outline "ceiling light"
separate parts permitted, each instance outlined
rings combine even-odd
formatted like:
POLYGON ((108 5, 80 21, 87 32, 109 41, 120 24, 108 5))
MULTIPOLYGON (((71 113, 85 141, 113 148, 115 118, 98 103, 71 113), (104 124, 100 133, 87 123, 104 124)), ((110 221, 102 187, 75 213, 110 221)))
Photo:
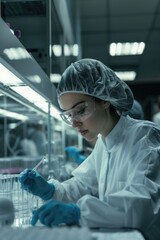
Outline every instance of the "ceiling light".
MULTIPOLYGON (((71 45, 65 44, 64 47, 64 56, 78 56, 79 52, 79 48, 78 44, 75 44, 71 45)), ((53 52, 56 57, 58 57, 62 56, 62 49, 61 45, 53 45, 52 48, 53 52)))
POLYGON ((58 120, 62 121, 61 117, 60 116, 60 111, 58 110, 53 106, 52 105, 50 110, 51 116, 52 116, 58 120))
POLYGON ((31 58, 30 54, 23 48, 21 47, 17 47, 19 48, 12 48, 4 49, 4 51, 3 51, 6 56, 7 54, 7 56, 10 60, 14 60, 27 59, 31 58))
POLYGON ((15 119, 24 121, 28 120, 28 117, 24 116, 24 115, 9 111, 2 109, 0 109, 0 115, 3 116, 15 119))
POLYGON ((142 54, 144 50, 145 46, 145 43, 144 42, 140 42, 138 46, 138 49, 137 50, 138 54, 142 54))
POLYGON ((71 47, 67 44, 65 44, 64 47, 64 55, 67 56, 71 56, 71 47))
POLYGON ((78 44, 74 44, 72 48, 72 52, 73 56, 78 56, 79 54, 79 48, 78 44))
POLYGON ((39 94, 31 88, 28 86, 14 86, 16 87, 11 87, 12 90, 16 92, 20 95, 27 99, 29 101, 33 103, 38 102, 44 102, 47 100, 44 98, 39 94))
MULTIPOLYGON (((47 113, 48 113, 48 103, 45 98, 44 98, 39 94, 29 87, 27 86, 22 86, 20 87, 11 87, 11 89, 15 91, 19 94, 25 98, 29 101, 31 102, 43 111, 47 113)), ((53 106, 50 109, 50 115, 59 120, 61 120, 60 116, 59 115, 60 112, 53 106)))
POLYGON ((120 42, 116 43, 111 43, 109 47, 109 52, 111 56, 115 56, 132 55, 139 55, 143 53, 145 47, 145 43, 143 42, 120 42))
MULTIPOLYGON (((60 116, 60 111, 58 110, 53 106, 50 107, 50 112, 51 116, 52 116, 57 119, 60 120, 62 120, 60 116)), ((40 108, 45 112, 48 113, 48 103, 47 102, 39 103, 38 102, 34 104, 36 105, 36 106, 40 108)))
POLYGON ((5 85, 9 86, 12 85, 10 86, 17 85, 23 85, 23 82, 10 71, 2 64, 0 62, 0 82, 4 84, 5 85))
POLYGON ((34 83, 41 83, 42 81, 39 75, 31 75, 26 77, 28 78, 28 79, 34 83))
POLYGON ((135 80, 136 74, 136 72, 134 71, 118 71, 116 72, 115 70, 116 75, 122 80, 125 81, 131 81, 135 80))
POLYGON ((57 73, 53 73, 55 74, 51 74, 50 77, 51 82, 55 83, 59 83, 61 78, 61 75, 57 73))
POLYGON ((52 50, 53 48, 53 52, 56 57, 58 57, 62 55, 62 49, 61 45, 53 45, 52 50))

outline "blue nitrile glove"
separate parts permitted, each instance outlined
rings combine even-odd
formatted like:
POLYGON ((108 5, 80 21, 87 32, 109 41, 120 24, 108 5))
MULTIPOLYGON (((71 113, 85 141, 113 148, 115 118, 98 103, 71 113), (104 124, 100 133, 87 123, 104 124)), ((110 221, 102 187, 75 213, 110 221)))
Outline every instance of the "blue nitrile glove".
POLYGON ((33 211, 33 215, 31 223, 33 225, 35 225, 39 219, 41 223, 49 227, 56 226, 60 225, 58 224, 74 225, 78 224, 78 223, 80 216, 80 211, 79 207, 75 204, 68 204, 53 200, 50 200, 50 201, 46 203, 38 209, 33 211))
POLYGON ((24 171, 20 173, 19 180, 21 184, 22 189, 23 189, 33 194, 34 195, 38 196, 44 200, 48 200, 53 196, 55 189, 54 185, 49 183, 37 172, 31 169, 25 169, 24 171))

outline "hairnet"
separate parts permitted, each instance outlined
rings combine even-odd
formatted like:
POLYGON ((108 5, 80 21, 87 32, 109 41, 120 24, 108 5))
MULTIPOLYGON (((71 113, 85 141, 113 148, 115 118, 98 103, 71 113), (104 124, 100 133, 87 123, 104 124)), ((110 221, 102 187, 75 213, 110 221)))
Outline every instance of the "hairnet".
POLYGON ((66 93, 78 93, 85 94, 101 99, 105 101, 110 101, 111 105, 121 112, 125 112, 129 110, 132 106, 133 102, 133 96, 132 92, 127 84, 123 81, 118 78, 114 71, 109 68, 101 62, 97 60, 91 59, 83 59, 73 63, 65 70, 63 74, 60 82, 57 88, 58 99, 62 95, 66 93))

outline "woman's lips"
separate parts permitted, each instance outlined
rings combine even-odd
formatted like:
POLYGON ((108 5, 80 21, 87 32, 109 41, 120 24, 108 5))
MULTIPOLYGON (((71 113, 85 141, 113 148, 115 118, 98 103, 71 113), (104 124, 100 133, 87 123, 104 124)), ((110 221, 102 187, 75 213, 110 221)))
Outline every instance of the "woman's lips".
POLYGON ((85 134, 89 131, 87 130, 85 130, 83 131, 79 131, 82 136, 87 135, 85 134))

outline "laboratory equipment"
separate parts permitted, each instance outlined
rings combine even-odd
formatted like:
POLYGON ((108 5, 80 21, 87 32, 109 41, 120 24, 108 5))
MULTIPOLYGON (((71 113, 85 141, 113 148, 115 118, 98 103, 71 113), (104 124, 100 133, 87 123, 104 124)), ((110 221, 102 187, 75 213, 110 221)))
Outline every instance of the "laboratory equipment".
POLYGON ((36 171, 40 165, 46 162, 47 162, 46 156, 44 156, 41 160, 41 161, 31 170, 36 171))
POLYGON ((31 218, 32 214, 32 210, 39 207, 42 203, 42 200, 25 191, 21 188, 21 184, 19 182, 19 174, 0 174, 0 199, 8 199, 8 204, 10 200, 13 204, 14 208, 14 219, 13 224, 12 221, 10 222, 13 226, 17 226, 30 225, 31 218))

